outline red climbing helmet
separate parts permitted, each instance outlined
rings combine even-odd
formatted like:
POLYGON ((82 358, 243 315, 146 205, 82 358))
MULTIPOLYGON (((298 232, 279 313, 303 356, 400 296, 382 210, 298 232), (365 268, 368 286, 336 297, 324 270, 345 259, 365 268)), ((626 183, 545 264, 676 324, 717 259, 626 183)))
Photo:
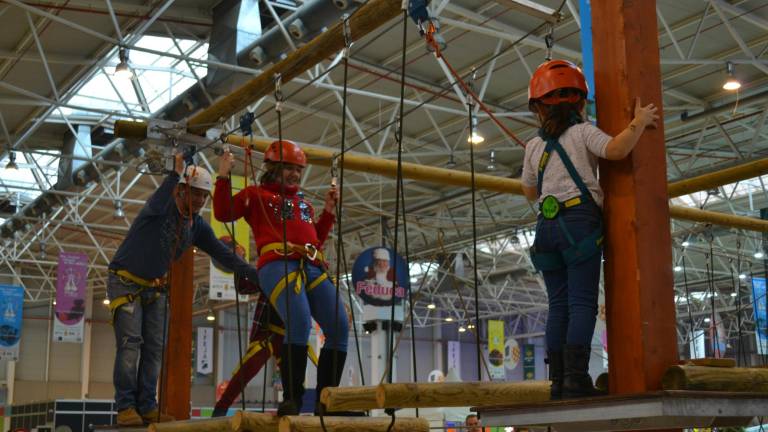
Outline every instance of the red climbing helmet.
POLYGON ((580 68, 568 61, 564 60, 551 60, 540 65, 534 73, 530 81, 528 92, 528 98, 529 104, 536 100, 548 105, 552 105, 564 102, 574 103, 578 102, 580 98, 585 98, 589 91, 586 80, 580 68), (581 94, 581 96, 572 94, 568 95, 562 95, 558 94, 548 95, 551 93, 562 89, 577 89, 581 94))
POLYGON ((264 160, 267 161, 279 163, 281 154, 281 146, 282 148, 282 162, 297 165, 305 168, 307 164, 307 159, 305 154, 299 146, 291 141, 284 140, 282 141, 276 141, 272 142, 265 152, 264 155, 264 160))

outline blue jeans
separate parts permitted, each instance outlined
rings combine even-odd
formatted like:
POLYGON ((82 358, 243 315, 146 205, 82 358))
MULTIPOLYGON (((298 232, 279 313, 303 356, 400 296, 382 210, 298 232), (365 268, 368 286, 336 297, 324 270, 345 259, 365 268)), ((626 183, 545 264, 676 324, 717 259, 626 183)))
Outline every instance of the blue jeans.
MULTIPOLYGON (((312 264, 305 262, 303 266, 306 277, 298 294, 295 289, 295 279, 289 283, 274 296, 275 288, 286 275, 285 266, 286 261, 279 260, 268 263, 259 269, 259 282, 262 290, 278 312, 286 326, 287 332, 286 344, 307 345, 311 328, 311 318, 315 319, 321 328, 326 339, 324 348, 347 352, 349 326, 345 307, 339 291, 339 299, 336 298, 336 288, 329 276, 316 286, 312 287, 312 282, 318 280, 326 273, 323 269, 312 264), (290 323, 288 319, 287 305, 290 305, 290 323)), ((288 274, 299 270, 300 260, 287 260, 288 274)))
MULTIPOLYGON (((145 289, 133 302, 122 305, 115 313, 113 324, 116 340, 116 353, 113 376, 117 409, 122 410, 133 407, 143 414, 157 408, 156 391, 161 364, 163 345, 165 294, 152 289, 145 289)), ((108 284, 109 299, 114 299, 128 292, 137 292, 140 286, 125 281, 113 274, 110 274, 108 284)))
MULTIPOLYGON (((547 349, 561 352, 563 345, 591 345, 597 315, 601 260, 601 252, 583 261, 558 270, 542 272, 549 300, 549 310, 546 331, 547 349)), ((600 208, 591 202, 562 211, 557 218, 562 218, 575 243, 591 234, 601 225, 602 215, 600 208)), ((536 231, 535 248, 541 252, 562 252, 571 246, 557 219, 548 220, 539 215, 536 231)))

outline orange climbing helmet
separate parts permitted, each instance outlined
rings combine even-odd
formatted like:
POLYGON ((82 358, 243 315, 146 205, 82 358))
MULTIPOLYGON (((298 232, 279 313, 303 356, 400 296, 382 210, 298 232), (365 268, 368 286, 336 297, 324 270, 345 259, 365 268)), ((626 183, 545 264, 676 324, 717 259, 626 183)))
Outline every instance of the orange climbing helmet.
POLYGON ((282 141, 276 141, 272 142, 263 155, 265 161, 280 163, 281 159, 281 146, 282 148, 282 162, 297 165, 305 168, 307 164, 307 159, 303 150, 296 144, 290 141, 284 140, 282 141))
POLYGON ((535 99, 547 105, 559 104, 563 102, 574 103, 578 102, 581 98, 585 98, 589 91, 586 80, 580 68, 568 61, 564 60, 551 60, 540 65, 534 73, 530 81, 528 92, 528 100, 530 105, 535 99), (581 95, 575 94, 549 94, 562 89, 575 89, 579 91, 581 95))

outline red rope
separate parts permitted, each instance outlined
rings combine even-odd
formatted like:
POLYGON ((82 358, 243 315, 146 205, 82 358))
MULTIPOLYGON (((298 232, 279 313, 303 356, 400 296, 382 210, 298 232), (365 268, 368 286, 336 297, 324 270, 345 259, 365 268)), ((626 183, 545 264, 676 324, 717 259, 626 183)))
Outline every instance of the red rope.
POLYGON ((433 36, 435 30, 434 25, 430 23, 429 27, 425 35, 426 42, 433 48, 436 58, 442 59, 455 79, 465 92, 467 94, 478 104, 481 110, 488 114, 489 118, 495 123, 513 140, 522 147, 525 148, 525 143, 521 140, 508 128, 497 119, 490 110, 469 87, 462 79, 458 73, 454 69, 445 57, 440 49, 439 45, 433 36))

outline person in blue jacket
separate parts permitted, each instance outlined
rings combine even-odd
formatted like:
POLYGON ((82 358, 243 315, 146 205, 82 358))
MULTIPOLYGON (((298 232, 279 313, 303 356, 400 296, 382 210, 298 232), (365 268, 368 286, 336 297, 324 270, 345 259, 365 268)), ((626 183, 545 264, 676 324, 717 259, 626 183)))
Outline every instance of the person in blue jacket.
POLYGON ((171 416, 159 413, 156 398, 156 391, 162 356, 166 297, 170 264, 192 246, 196 246, 238 276, 253 281, 258 281, 256 269, 237 256, 232 249, 216 238, 210 226, 198 213, 206 204, 212 184, 211 175, 203 168, 191 165, 184 169, 183 154, 176 154, 174 167, 138 214, 109 265, 109 274, 107 288, 116 340, 116 354, 113 376, 118 414, 116 423, 121 426, 141 426, 145 423, 175 420, 171 416))

